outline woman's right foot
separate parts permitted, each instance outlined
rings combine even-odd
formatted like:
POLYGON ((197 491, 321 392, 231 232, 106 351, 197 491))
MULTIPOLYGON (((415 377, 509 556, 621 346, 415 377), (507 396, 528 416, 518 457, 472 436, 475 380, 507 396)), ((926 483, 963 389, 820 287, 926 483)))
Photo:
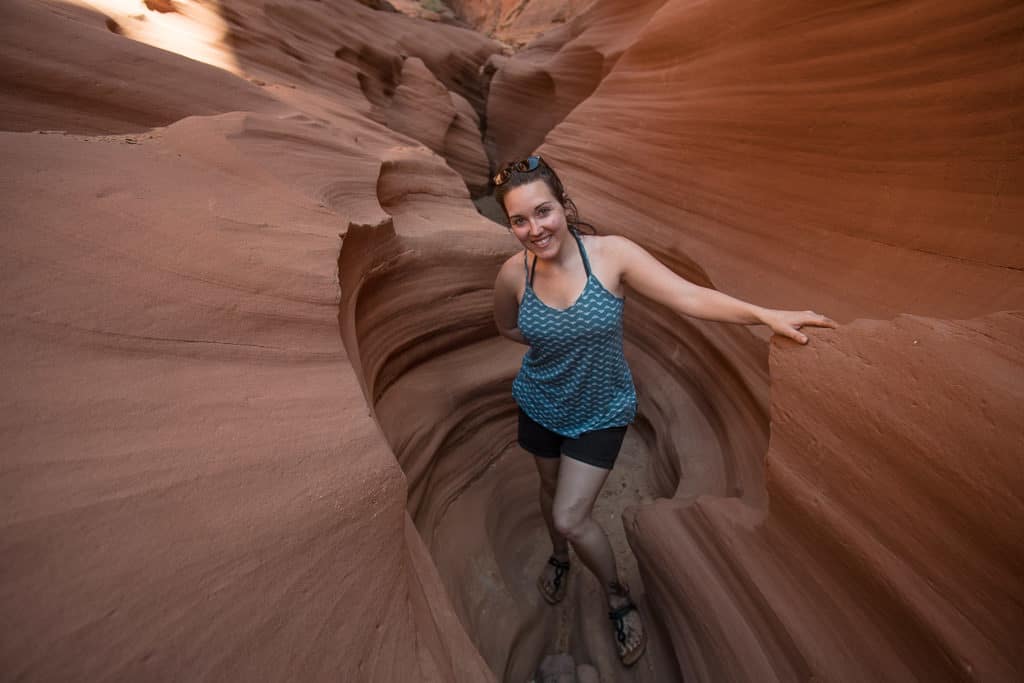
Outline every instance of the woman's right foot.
POLYGON ((551 604, 558 604, 566 595, 570 565, 568 555, 562 560, 553 555, 549 559, 537 581, 538 588, 546 601, 551 604))
POLYGON ((631 666, 641 657, 646 648, 647 640, 639 612, 629 595, 628 588, 621 584, 614 583, 609 593, 609 617, 612 621, 618 656, 625 666, 631 666))

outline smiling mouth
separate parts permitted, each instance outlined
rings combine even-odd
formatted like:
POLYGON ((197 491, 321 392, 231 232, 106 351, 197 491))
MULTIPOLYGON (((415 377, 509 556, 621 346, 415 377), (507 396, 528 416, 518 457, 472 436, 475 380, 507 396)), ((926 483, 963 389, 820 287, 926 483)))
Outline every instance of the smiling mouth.
POLYGON ((550 243, 551 239, 551 235, 549 235, 537 240, 531 240, 532 244, 539 247, 545 247, 550 243))

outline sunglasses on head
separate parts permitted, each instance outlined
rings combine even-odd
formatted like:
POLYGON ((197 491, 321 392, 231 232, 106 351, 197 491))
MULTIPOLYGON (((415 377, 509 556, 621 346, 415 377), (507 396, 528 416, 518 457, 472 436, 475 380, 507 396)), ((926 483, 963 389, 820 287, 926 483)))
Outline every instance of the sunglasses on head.
POLYGON ((537 156, 530 156, 522 160, 513 162, 509 164, 492 178, 495 186, 501 185, 508 181, 513 173, 525 173, 534 171, 546 164, 538 154, 537 156))

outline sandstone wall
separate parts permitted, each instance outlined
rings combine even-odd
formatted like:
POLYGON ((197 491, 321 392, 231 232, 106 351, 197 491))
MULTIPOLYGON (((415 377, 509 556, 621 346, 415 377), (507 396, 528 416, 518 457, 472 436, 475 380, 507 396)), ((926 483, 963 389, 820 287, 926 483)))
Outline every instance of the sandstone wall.
MULTIPOLYGON (((814 3, 668 3, 661 8, 597 90, 548 135, 540 151, 558 168, 584 214, 606 230, 630 236, 684 273, 697 262, 715 287, 767 306, 822 310, 848 326, 815 335, 808 348, 778 342, 771 351, 771 444, 766 461, 767 506, 753 490, 708 486, 694 504, 692 489, 634 511, 626 527, 652 598, 667 621, 686 680, 1016 680, 1022 674, 1014 643, 1021 624, 1020 533, 1008 520, 1020 517, 1021 426, 1012 415, 1020 401, 1019 314, 992 314, 1024 307, 1020 261, 1024 134, 1019 59, 1024 15, 1015 3, 845 5, 824 11, 814 3)), ((727 376, 749 361, 727 350, 695 375, 727 376)), ((654 314, 633 327, 632 337, 641 340, 654 314)), ((678 469, 687 473, 702 456, 690 452, 678 469)), ((746 425, 733 420, 724 431, 742 435, 746 425)), ((656 420, 654 432, 671 432, 672 423, 656 420)))
POLYGON ((0 660, 17 680, 528 680, 543 655, 565 651, 610 681, 1017 681, 1023 673, 1015 642, 1024 623, 1021 549, 1021 358, 1022 46, 1024 15, 1017 3, 717 2, 595 2, 560 20, 544 2, 530 7, 554 26, 516 56, 476 34, 355 3, 160 3, 171 12, 99 0, 93 6, 19 0, 5 4, 0 97, 5 250, 3 254, 2 532, 0 660), (513 445, 515 412, 508 389, 524 348, 496 337, 489 307, 495 269, 517 243, 472 208, 490 164, 539 150, 557 167, 580 208, 602 231, 629 235, 687 278, 772 307, 816 308, 845 323, 802 346, 767 339, 764 330, 681 319, 631 294, 626 343, 642 411, 598 510, 650 625, 650 653, 628 672, 615 661, 596 583, 576 569, 569 600, 552 611, 532 585, 547 552, 530 461, 513 445), (182 26, 194 32, 184 45, 172 39, 182 26))
MULTIPOLYGON (((0 158, 4 242, 0 314, 4 363, 0 410, 3 440, 0 595, 2 679, 32 681, 333 680, 494 680, 454 613, 436 569, 406 510, 407 482, 368 406, 340 332, 338 252, 349 222, 383 217, 376 187, 383 158, 396 148, 421 157, 428 173, 446 172, 469 204, 464 181, 424 146, 375 122, 356 75, 333 54, 362 20, 364 35, 376 14, 356 4, 320 9, 337 23, 285 54, 279 40, 220 47, 247 66, 247 79, 125 38, 133 20, 57 3, 5 3, 0 158), (352 85, 339 93, 253 67, 262 54, 272 64, 331 62, 330 77, 352 85)), ((410 61, 471 64, 484 40, 445 52, 443 33, 410 61)), ((272 34, 273 7, 260 14, 224 13, 264 38, 272 34)), ((408 44, 431 34, 409 20, 408 44)), ((397 48, 380 49, 400 65, 397 48)), ((140 3, 137 15, 157 21, 140 3)))

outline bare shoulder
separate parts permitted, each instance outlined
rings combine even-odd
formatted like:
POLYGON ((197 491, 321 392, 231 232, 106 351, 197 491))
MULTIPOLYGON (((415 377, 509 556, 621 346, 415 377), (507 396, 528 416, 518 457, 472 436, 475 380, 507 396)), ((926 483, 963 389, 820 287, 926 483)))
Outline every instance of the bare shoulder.
POLYGON ((629 261, 634 258, 637 251, 642 249, 635 242, 622 235, 583 235, 585 247, 608 269, 620 272, 629 261))
POLYGON ((603 235, 594 235, 584 234, 582 237, 586 246, 601 252, 612 252, 623 249, 637 246, 633 241, 623 236, 611 234, 603 235))
POLYGON ((507 280, 522 272, 523 272, 523 252, 520 250, 510 256, 502 263, 497 276, 499 280, 507 280))
POLYGON ((601 236, 604 241, 606 248, 618 251, 636 249, 639 245, 628 238, 620 235, 604 235, 606 236, 601 236))
POLYGON ((524 288, 525 282, 525 273, 523 263, 523 255, 522 251, 518 251, 507 259, 501 266, 496 277, 495 284, 495 289, 515 293, 524 288))
POLYGON ((624 275, 629 258, 628 254, 631 248, 636 248, 635 244, 627 238, 616 235, 582 235, 583 242, 588 254, 593 271, 605 288, 615 295, 621 297, 625 294, 623 287, 624 275))

